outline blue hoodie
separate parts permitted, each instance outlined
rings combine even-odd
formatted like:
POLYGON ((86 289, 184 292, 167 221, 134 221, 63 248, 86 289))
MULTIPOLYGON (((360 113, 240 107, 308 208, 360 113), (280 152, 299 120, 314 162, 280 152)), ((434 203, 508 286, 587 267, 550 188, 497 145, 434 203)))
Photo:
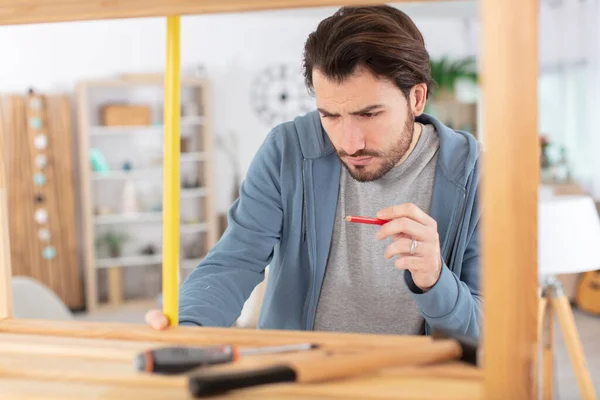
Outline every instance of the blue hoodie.
MULTIPOLYGON (((240 315, 244 303, 254 288, 263 280, 265 267, 270 264, 269 277, 258 324, 259 328, 274 329, 312 330, 332 237, 342 164, 321 124, 318 112, 314 111, 274 128, 268 135, 253 159, 240 189, 240 196, 228 211, 228 227, 223 236, 181 285, 179 315, 180 325, 231 326, 240 315)), ((414 283, 409 271, 404 272, 405 279, 425 319, 427 334, 435 327, 479 338, 481 320, 479 223, 481 214, 478 202, 479 170, 479 145, 471 134, 450 129, 431 116, 424 114, 417 118, 418 122, 434 125, 439 135, 440 145, 430 213, 437 222, 444 265, 438 282, 425 294, 414 283)))

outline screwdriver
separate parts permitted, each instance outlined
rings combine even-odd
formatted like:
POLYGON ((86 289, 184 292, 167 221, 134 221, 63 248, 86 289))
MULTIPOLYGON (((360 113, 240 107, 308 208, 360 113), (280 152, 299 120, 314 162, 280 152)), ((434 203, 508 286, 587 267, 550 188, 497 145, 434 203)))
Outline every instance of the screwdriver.
POLYGON ((165 347, 148 350, 138 355, 134 361, 135 368, 139 371, 144 372, 150 372, 162 374, 174 374, 183 373, 198 367, 232 362, 238 360, 240 356, 258 355, 310 350, 318 348, 318 345, 309 343, 241 349, 236 345, 223 345, 203 347, 165 347))

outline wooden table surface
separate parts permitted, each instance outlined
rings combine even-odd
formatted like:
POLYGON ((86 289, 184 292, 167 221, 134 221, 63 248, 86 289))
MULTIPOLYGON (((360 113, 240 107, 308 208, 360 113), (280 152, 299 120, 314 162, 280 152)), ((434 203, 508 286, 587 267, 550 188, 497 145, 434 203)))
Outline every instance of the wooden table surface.
MULTIPOLYGON (((343 353, 406 347, 411 348, 428 346, 433 341, 430 337, 369 335, 309 332, 180 327, 158 332, 143 325, 115 323, 60 322, 26 320, 1 320, 0 325, 0 399, 48 399, 123 399, 130 400, 189 399, 194 398, 188 392, 186 375, 160 376, 137 372, 133 366, 133 358, 144 349, 172 344, 200 345, 235 344, 245 347, 264 346, 309 342, 320 344, 321 350, 291 354, 267 355, 242 358, 239 362, 217 368, 228 369, 241 369, 271 363, 275 361, 327 356, 324 352, 343 353)), ((390 367, 356 377, 315 384, 286 383, 239 390, 215 397, 226 399, 275 398, 298 399, 482 399, 483 378, 480 369, 457 361, 419 367, 390 367)))

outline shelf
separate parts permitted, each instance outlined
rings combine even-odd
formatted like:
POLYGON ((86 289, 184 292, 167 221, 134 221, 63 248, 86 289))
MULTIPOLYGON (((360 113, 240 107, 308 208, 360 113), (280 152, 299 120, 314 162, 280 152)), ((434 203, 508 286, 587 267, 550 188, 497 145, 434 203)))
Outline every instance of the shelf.
POLYGON ((180 162, 184 163, 191 162, 196 162, 205 161, 206 159, 206 152, 185 152, 180 154, 180 162))
POLYGON ((183 234, 197 233, 206 232, 209 226, 205 223, 194 223, 192 224, 181 224, 180 227, 180 233, 183 234))
POLYGON ((200 187, 202 188, 187 189, 183 189, 183 187, 180 191, 180 199, 186 199, 200 197, 206 196, 208 192, 207 189, 200 187))
MULTIPOLYGON (((155 255, 147 255, 131 256, 115 258, 96 259, 96 268, 126 267, 144 266, 153 265, 162 265, 162 254, 157 254, 155 255)), ((194 268, 201 262, 203 258, 199 258, 195 259, 182 259, 179 267, 189 269, 194 268)))
MULTIPOLYGON (((103 172, 93 172, 92 179, 96 181, 107 180, 123 180, 146 179, 148 175, 162 173, 163 169, 162 165, 159 166, 128 170, 114 170, 103 172)), ((188 152, 180 154, 180 163, 185 163, 200 162, 206 159, 206 152, 188 152)))
POLYGON ((96 267, 99 268, 122 267, 138 266, 151 265, 157 265, 162 264, 162 255, 159 254, 155 255, 147 255, 131 256, 115 258, 96 259, 96 267))
POLYGON ((146 213, 129 213, 105 215, 99 215, 95 217, 95 224, 114 224, 135 223, 139 223, 158 222, 162 221, 162 212, 148 212, 146 213))
POLYGON ((161 172, 163 168, 157 167, 153 168, 136 169, 127 171, 123 170, 114 170, 101 173, 95 172, 93 174, 92 179, 96 181, 109 180, 125 180, 146 179, 148 174, 156 174, 161 172))
MULTIPOLYGON (((109 126, 95 125, 90 128, 90 134, 93 136, 118 136, 126 134, 131 134, 154 133, 154 134, 163 132, 164 125, 160 124, 156 124, 154 125, 128 126, 109 126)), ((180 123, 180 128, 203 125, 204 123, 204 117, 198 116, 192 117, 182 117, 180 123)))

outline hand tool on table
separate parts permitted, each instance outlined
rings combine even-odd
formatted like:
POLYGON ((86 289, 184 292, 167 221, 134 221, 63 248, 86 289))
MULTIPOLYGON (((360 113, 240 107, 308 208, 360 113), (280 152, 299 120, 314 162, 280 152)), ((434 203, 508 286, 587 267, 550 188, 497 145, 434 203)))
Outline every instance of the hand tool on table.
POLYGON ((138 355, 134 361, 135 368, 139 371, 166 374, 174 374, 183 373, 199 367, 226 363, 238 360, 240 356, 245 356, 280 353, 311 350, 318 348, 318 345, 310 343, 303 343, 301 344, 295 344, 278 346, 249 348, 240 348, 234 345, 224 345, 200 347, 164 347, 148 350, 138 355))
POLYGON ((196 397, 212 396, 232 390, 267 384, 288 382, 313 383, 351 377, 374 371, 385 367, 418 366, 458 359, 476 365, 477 344, 469 338, 446 338, 448 333, 438 332, 436 338, 426 345, 417 347, 413 345, 379 350, 367 350, 355 353, 325 356, 270 364, 258 369, 230 372, 205 370, 192 372, 188 380, 188 387, 191 394, 196 397))

